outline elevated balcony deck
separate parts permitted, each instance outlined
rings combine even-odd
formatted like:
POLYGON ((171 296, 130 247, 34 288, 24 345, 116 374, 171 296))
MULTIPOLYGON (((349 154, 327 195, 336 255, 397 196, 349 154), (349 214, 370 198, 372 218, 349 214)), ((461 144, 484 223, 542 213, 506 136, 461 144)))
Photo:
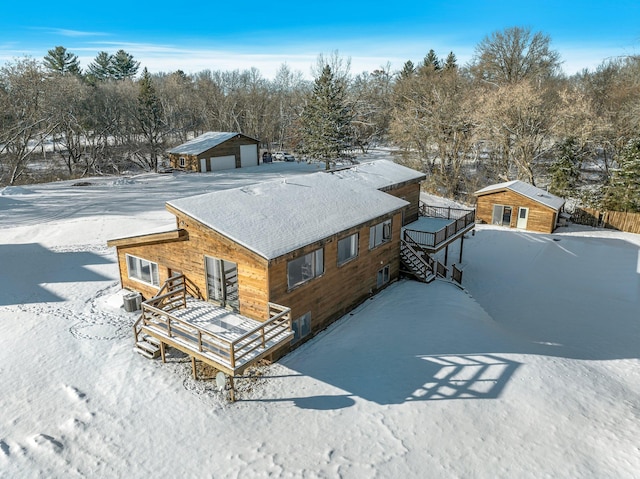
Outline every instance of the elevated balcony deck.
POLYGON ((420 214, 419 219, 403 227, 401 241, 401 272, 409 275, 420 281, 429 282, 438 277, 445 278, 450 278, 459 285, 462 283, 462 270, 454 264, 448 267, 448 245, 460 238, 459 262, 462 262, 464 235, 475 227, 475 210, 470 210, 455 208, 430 206, 420 203, 420 214), (432 255, 445 248, 444 264, 440 263, 432 255))
POLYGON ((425 251, 429 253, 436 253, 471 230, 475 227, 475 210, 471 210, 455 208, 430 206, 420 202, 420 215, 418 220, 403 227, 403 239, 408 238, 419 245, 425 251))
POLYGON ((164 361, 164 345, 173 347, 191 356, 193 361, 200 360, 231 376, 239 375, 248 367, 281 347, 289 344, 294 334, 291 327, 290 309, 273 303, 269 303, 269 319, 263 322, 242 316, 236 313, 188 295, 188 287, 184 276, 178 276, 167 281, 156 297, 142 303, 142 315, 133 327, 136 343, 146 334, 154 338, 160 343, 161 353, 164 361))

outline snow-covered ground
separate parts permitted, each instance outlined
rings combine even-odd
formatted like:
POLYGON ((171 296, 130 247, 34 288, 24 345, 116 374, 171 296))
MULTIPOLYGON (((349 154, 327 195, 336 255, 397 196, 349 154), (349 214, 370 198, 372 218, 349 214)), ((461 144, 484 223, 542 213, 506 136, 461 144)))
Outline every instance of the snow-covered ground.
MULTIPOLYGON (((633 478, 640 469, 640 236, 571 226, 549 236, 480 225, 464 242, 464 291, 446 282, 397 282, 276 364, 237 380, 240 401, 230 404, 210 380, 193 381, 188 358, 173 353, 166 364, 133 353, 131 327, 136 315, 122 311, 115 252, 104 245, 108 239, 164 228, 174 220, 162 207, 167 200, 248 183, 260 178, 318 171, 318 165, 276 163, 242 171, 212 174, 140 175, 129 178, 92 178, 86 187, 67 182, 0 189, 0 478, 81 477, 309 477, 590 477, 633 478)), ((448 254, 457 261, 456 247, 448 254)))

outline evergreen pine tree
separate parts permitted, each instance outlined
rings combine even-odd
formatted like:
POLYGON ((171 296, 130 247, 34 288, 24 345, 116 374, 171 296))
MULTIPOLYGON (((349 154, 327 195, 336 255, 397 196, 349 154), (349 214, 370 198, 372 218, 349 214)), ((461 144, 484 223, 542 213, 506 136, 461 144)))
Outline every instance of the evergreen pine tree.
POLYGON ((145 157, 150 168, 157 172, 158 166, 158 156, 161 151, 162 139, 165 132, 165 124, 162 104, 158 96, 150 74, 145 67, 139 83, 139 92, 137 100, 137 117, 142 133, 145 137, 148 148, 148 157, 145 157))
POLYGON ((346 86, 345 81, 335 77, 329 65, 325 65, 319 77, 315 79, 313 89, 301 116, 301 129, 302 151, 312 157, 326 162, 326 170, 330 169, 331 161, 339 158, 344 150, 350 146, 350 110, 347 105, 346 98, 346 86))
POLYGON ((46 69, 50 72, 60 74, 67 74, 80 75, 81 71, 79 61, 77 55, 74 54, 67 51, 65 47, 61 46, 56 46, 54 49, 48 50, 48 54, 44 57, 43 64, 46 69))
POLYGON ((444 64, 444 69, 447 70, 457 68, 457 59, 454 53, 450 52, 447 57, 444 64))
POLYGON ((430 49, 428 53, 425 57, 423 61, 423 67, 427 68, 431 68, 436 71, 441 69, 440 62, 438 58, 433 49, 430 49))
POLYGON ((402 69, 399 74, 399 75, 401 79, 405 79, 410 77, 414 75, 416 71, 416 68, 414 64, 411 60, 407 60, 404 65, 402 69))
POLYGON ((558 159, 548 168, 551 175, 551 182, 549 187, 549 191, 554 194, 563 197, 571 196, 575 193, 580 174, 579 164, 580 162, 577 145, 575 139, 569 138, 560 145, 558 159))
POLYGON ((113 73, 112 68, 112 64, 113 60, 112 56, 106 52, 100 51, 92 63, 88 67, 88 76, 95 80, 100 81, 105 81, 111 78, 113 73))
POLYGON ((114 79, 121 80, 128 78, 133 78, 137 73, 140 63, 134 60, 132 55, 121 49, 113 55, 111 64, 112 66, 112 74, 114 79))
POLYGON ((640 212, 640 137, 630 141, 622 151, 617 159, 618 167, 613 173, 609 183, 605 190, 605 196, 603 202, 605 209, 616 211, 640 212))

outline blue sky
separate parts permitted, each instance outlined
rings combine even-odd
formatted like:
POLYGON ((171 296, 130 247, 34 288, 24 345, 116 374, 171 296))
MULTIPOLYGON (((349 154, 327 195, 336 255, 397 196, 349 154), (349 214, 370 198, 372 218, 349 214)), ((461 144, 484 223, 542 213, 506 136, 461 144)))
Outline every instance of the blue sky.
POLYGON ((182 70, 189 73, 206 69, 223 70, 258 68, 265 77, 271 78, 283 63, 309 77, 318 55, 338 51, 342 57, 351 59, 351 73, 371 71, 390 62, 392 71, 399 70, 407 59, 418 63, 431 48, 442 58, 453 50, 461 65, 470 60, 476 45, 486 36, 495 31, 514 26, 529 27, 534 32, 541 31, 551 37, 551 47, 560 52, 565 72, 571 74, 586 68, 593 69, 606 58, 640 54, 640 1, 615 0, 607 1, 541 0, 531 1, 477 0, 366 2, 360 0, 288 1, 231 1, 147 2, 140 0, 111 0, 107 2, 64 0, 57 2, 34 0, 23 4, 19 1, 5 0, 0 17, 0 64, 26 55, 40 60, 53 47, 61 45, 79 56, 82 66, 86 67, 99 51, 115 52, 122 47, 152 72, 182 70))

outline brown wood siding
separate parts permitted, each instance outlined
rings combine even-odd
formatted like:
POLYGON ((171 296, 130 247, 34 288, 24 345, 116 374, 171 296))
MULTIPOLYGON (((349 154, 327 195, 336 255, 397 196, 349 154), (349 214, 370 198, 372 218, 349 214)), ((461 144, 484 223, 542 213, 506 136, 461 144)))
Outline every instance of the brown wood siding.
POLYGON ((238 284, 240 307, 240 314, 259 320, 266 320, 268 316, 268 301, 292 308, 292 318, 296 319, 311 311, 312 331, 317 332, 345 314, 377 291, 377 272, 388 265, 390 282, 398 278, 399 272, 399 249, 402 215, 400 211, 368 222, 307 246, 299 250, 269 261, 168 205, 167 210, 176 216, 176 227, 188 231, 188 241, 149 243, 138 245, 118 245, 117 251, 122 283, 123 287, 140 291, 147 300, 156 294, 158 288, 128 278, 125 254, 130 254, 158 264, 160 285, 164 282, 172 272, 181 272, 198 287, 205 298, 207 294, 206 277, 204 259, 206 255, 234 262, 238 265, 238 284), (287 262, 319 248, 324 248, 324 274, 289 290, 287 280, 287 262), (358 232, 358 256, 341 265, 337 264, 337 245, 339 240, 358 232), (392 219, 392 235, 391 240, 369 250, 370 227, 388 219, 392 219))
POLYGON ((526 230, 547 233, 551 233, 555 230, 557 210, 541 204, 527 197, 521 195, 510 190, 505 190, 486 194, 477 197, 476 219, 488 224, 492 224, 493 205, 499 205, 510 206, 513 208, 510 227, 515 228, 517 223, 518 211, 519 206, 529 208, 527 224, 526 230))
POLYGON ((170 163, 170 167, 175 169, 179 169, 189 171, 199 171, 199 161, 197 157, 193 155, 175 154, 169 154, 170 163), (179 161, 180 157, 185 158, 185 166, 181 168, 179 161))
POLYGON ((267 272, 268 263, 266 259, 253 252, 175 209, 167 207, 170 212, 176 215, 178 226, 189 231, 188 251, 183 254, 184 273, 206 294, 206 277, 204 261, 205 255, 233 262, 238 265, 238 286, 240 305, 240 314, 259 320, 268 320, 268 295, 267 272))
POLYGON ((156 294, 157 288, 128 278, 125 254, 130 254, 159 264, 160 285, 168 278, 171 271, 178 271, 182 273, 197 286, 206 300, 207 294, 205 263, 205 255, 237 263, 238 267, 238 287, 240 303, 240 314, 259 320, 268 320, 268 306, 267 261, 263 258, 187 216, 168 207, 169 211, 176 215, 177 223, 189 233, 189 240, 172 243, 148 244, 140 246, 118 246, 118 259, 123 287, 140 291, 146 299, 156 294))
POLYGON ((200 172, 200 159, 235 155, 236 168, 240 168, 241 164, 240 146, 252 144, 259 145, 259 141, 244 136, 240 134, 224 142, 197 155, 189 155, 169 154, 171 168, 195 171, 200 172), (179 165, 179 157, 185 157, 187 164, 183 169, 179 165))
POLYGON ((419 181, 414 183, 408 183, 398 187, 392 187, 381 190, 384 192, 407 201, 411 204, 406 207, 404 214, 404 225, 411 223, 417 220, 419 216, 420 186, 419 181))
POLYGON ((392 240, 369 251, 369 228, 389 218, 380 218, 326 239, 271 261, 269 271, 270 301, 292 308, 292 319, 296 319, 310 311, 312 332, 317 332, 352 309, 376 291, 377 272, 386 265, 390 265, 390 281, 397 279, 399 272, 399 246, 402 214, 398 212, 392 218, 392 240), (287 280, 287 264, 289 260, 311 252, 324 246, 324 274, 289 290, 287 280), (337 241, 356 232, 359 233, 359 248, 357 257, 339 266, 337 264, 337 241))

